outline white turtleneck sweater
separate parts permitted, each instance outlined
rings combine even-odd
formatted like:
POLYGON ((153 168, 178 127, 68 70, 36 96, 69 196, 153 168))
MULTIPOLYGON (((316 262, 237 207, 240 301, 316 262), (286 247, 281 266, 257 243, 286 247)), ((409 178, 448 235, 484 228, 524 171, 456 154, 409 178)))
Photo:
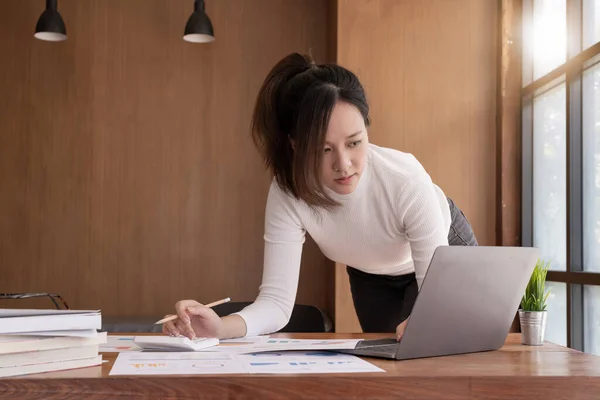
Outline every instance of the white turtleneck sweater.
POLYGON ((439 245, 448 245, 448 235, 451 219, 448 203, 445 194, 432 181, 430 177, 413 155, 368 143, 367 161, 356 188, 351 194, 341 195, 328 189, 328 194, 343 204, 330 211, 322 210, 317 214, 303 202, 285 194, 273 179, 266 203, 264 263, 262 283, 256 301, 237 313, 246 323, 248 336, 276 332, 285 326, 289 320, 296 297, 302 250, 306 232, 312 237, 324 255, 331 260, 373 274, 398 275, 415 272, 419 289, 434 251, 439 245))

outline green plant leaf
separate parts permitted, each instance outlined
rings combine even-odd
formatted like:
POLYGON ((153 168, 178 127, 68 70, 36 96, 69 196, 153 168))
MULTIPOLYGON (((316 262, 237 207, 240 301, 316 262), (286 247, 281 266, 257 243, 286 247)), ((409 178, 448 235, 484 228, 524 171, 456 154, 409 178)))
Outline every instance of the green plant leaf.
POLYGON ((545 292, 545 285, 548 269, 549 271, 550 261, 545 262, 539 258, 535 266, 521 301, 521 309, 524 311, 544 311, 547 307, 547 299, 550 292, 545 292))

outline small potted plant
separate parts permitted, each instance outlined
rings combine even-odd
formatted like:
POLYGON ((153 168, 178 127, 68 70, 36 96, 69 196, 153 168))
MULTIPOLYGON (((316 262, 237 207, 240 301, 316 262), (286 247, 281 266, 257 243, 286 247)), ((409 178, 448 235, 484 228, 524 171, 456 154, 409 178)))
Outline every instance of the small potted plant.
POLYGON ((545 285, 546 277, 550 262, 545 262, 538 260, 530 278, 521 302, 521 307, 519 310, 519 317, 521 329, 522 344, 529 345, 543 345, 546 327, 547 313, 546 309, 547 305, 546 301, 549 293, 545 292, 545 285))

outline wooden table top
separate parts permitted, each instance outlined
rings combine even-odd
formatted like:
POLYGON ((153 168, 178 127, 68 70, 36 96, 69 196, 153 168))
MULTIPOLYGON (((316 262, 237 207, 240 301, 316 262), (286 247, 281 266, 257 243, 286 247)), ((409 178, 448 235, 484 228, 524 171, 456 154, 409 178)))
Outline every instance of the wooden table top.
MULTIPOLYGON (((88 400, 99 398, 116 398, 127 394, 128 398, 258 398, 262 399, 281 398, 376 398, 380 399, 397 398, 426 399, 519 398, 600 398, 600 357, 595 356, 547 342, 542 346, 525 346, 520 343, 520 334, 509 334, 504 346, 497 351, 399 361, 362 357, 386 371, 382 373, 259 375, 108 376, 117 353, 102 353, 106 362, 102 366, 18 377, 0 380, 0 398, 6 394, 11 399, 31 398, 36 395, 47 399, 84 398, 88 400)), ((332 339, 339 338, 382 338, 390 335, 372 334, 280 334, 271 337, 332 339)))

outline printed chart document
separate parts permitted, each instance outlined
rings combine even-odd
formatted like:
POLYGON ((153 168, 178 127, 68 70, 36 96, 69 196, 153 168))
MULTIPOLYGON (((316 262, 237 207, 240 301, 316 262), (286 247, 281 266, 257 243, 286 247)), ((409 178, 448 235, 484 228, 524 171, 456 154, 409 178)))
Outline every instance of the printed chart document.
POLYGON ((109 375, 171 375, 180 374, 184 375, 193 374, 243 374, 247 373, 242 364, 236 359, 234 354, 222 352, 156 352, 152 353, 140 352, 122 352, 118 356, 114 363, 109 375))
POLYGON ((267 334, 262 336, 255 336, 238 338, 221 340, 219 344, 216 346, 205 349, 201 351, 216 352, 233 352, 238 353, 249 352, 256 348, 262 347, 270 338, 267 334))
POLYGON ((223 340, 218 345, 193 352, 146 352, 134 344, 134 336, 110 336, 107 344, 100 350, 120 352, 109 375, 160 375, 237 374, 266 374, 353 373, 385 372, 382 369, 354 355, 337 353, 334 350, 347 349, 354 349, 361 339, 339 339, 325 340, 272 338, 266 335, 223 340))
POLYGON ((354 349, 359 341, 363 339, 333 339, 325 340, 303 339, 292 339, 270 338, 262 342, 256 343, 253 345, 237 349, 235 353, 244 354, 260 352, 284 351, 295 350, 331 350, 354 349))
MULTIPOLYGON (((238 351, 243 352, 248 351, 255 346, 259 346, 269 340, 268 334, 263 336, 256 336, 221 340, 219 344, 216 346, 200 350, 203 351, 225 352, 238 351)), ((102 352, 117 352, 142 351, 141 347, 134 343, 135 336, 129 335, 109 335, 108 338, 107 343, 101 345, 100 350, 102 352)))
POLYGON ((385 372, 384 370, 354 355, 342 354, 332 352, 314 351, 303 352, 293 351, 285 351, 287 352, 261 353, 256 353, 245 355, 236 355, 246 370, 251 374, 294 374, 317 373, 344 373, 385 372))
POLYGON ((210 374, 295 374, 318 373, 350 373, 385 372, 382 369, 353 355, 339 354, 331 352, 313 351, 301 352, 295 351, 268 353, 256 353, 244 355, 224 352, 162 352, 156 353, 134 352, 124 352, 119 354, 113 366, 109 375, 174 375, 178 374, 187 375, 210 374))
POLYGON ((100 345, 100 352, 116 352, 137 351, 141 351, 141 348, 134 343, 133 342, 134 336, 112 335, 107 336, 107 343, 100 345))

